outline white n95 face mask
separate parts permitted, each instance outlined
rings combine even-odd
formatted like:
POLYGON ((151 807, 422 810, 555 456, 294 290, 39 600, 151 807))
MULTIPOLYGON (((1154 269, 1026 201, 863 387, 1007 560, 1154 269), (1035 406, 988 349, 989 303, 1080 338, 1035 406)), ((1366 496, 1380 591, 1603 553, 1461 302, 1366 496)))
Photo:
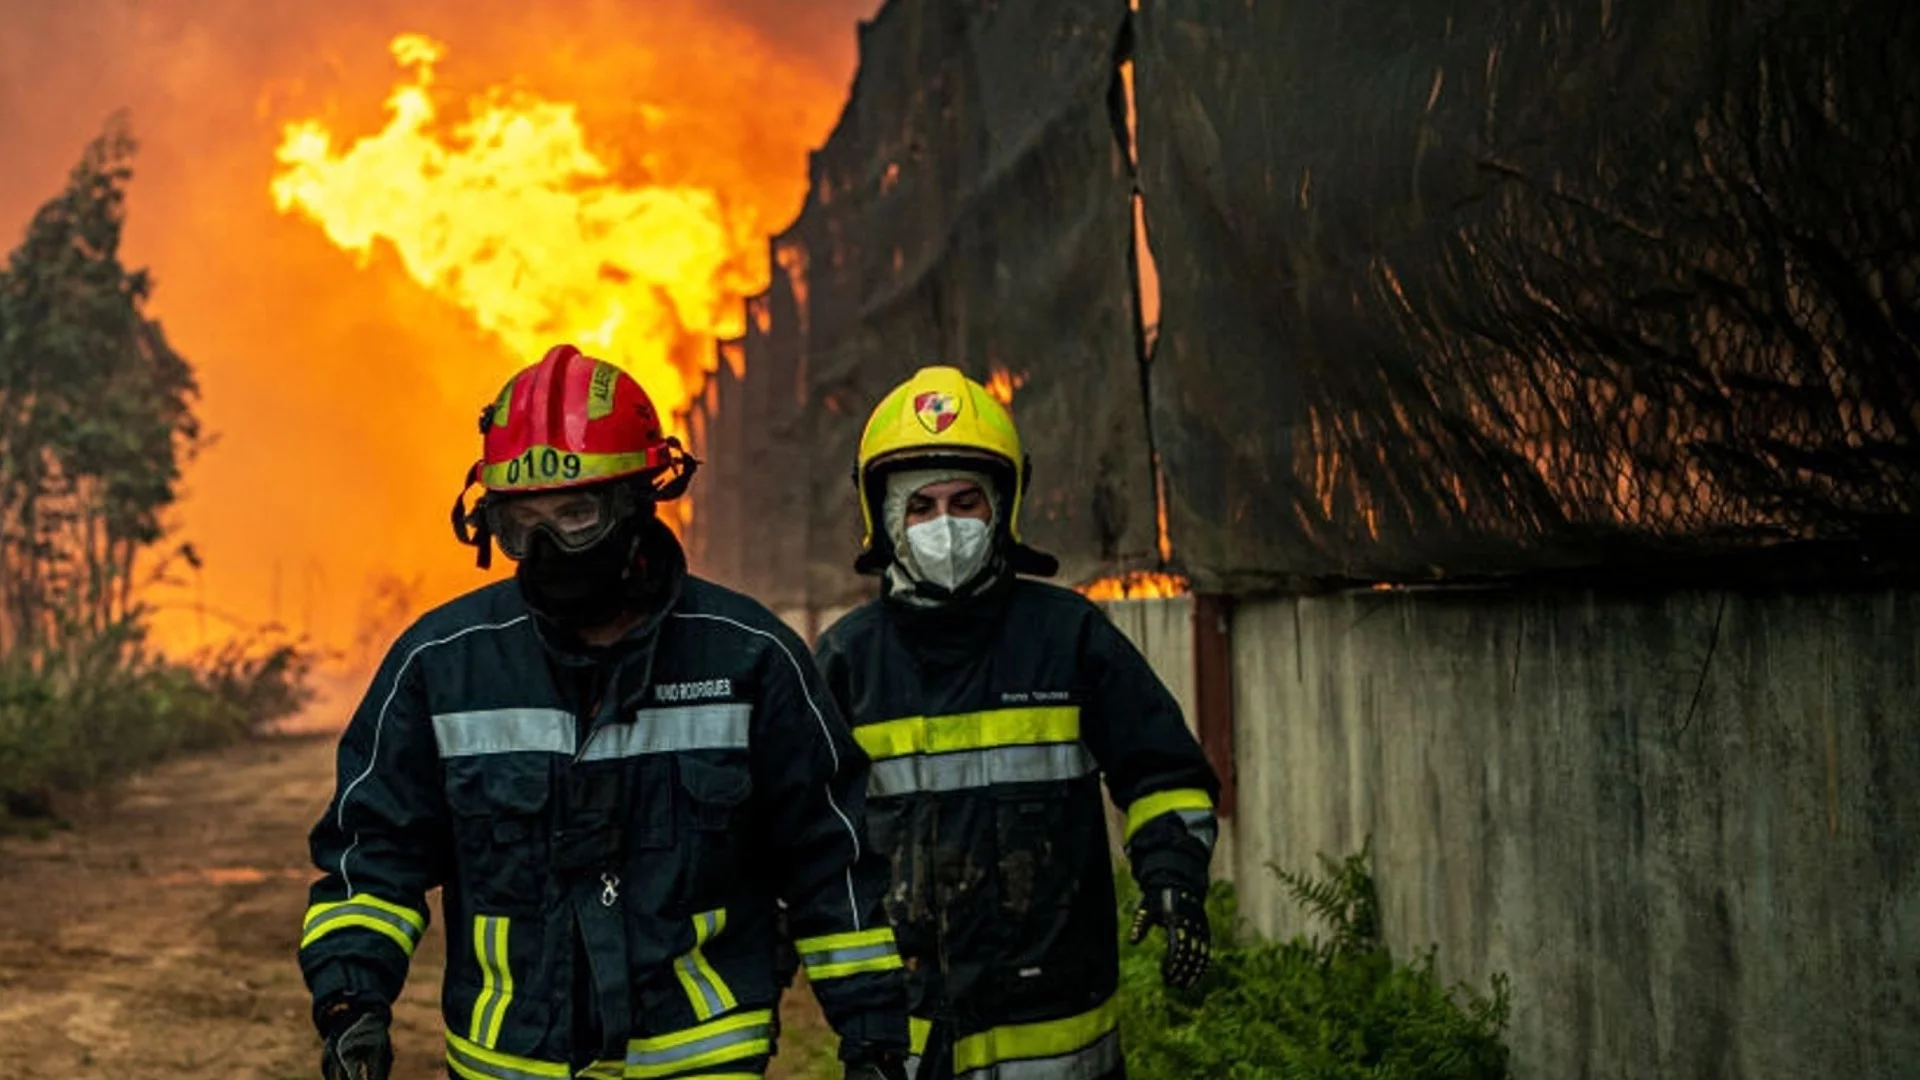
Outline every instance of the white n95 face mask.
POLYGON ((986 564, 991 546, 991 530, 988 522, 975 518, 945 515, 906 528, 906 538, 911 557, 909 569, 923 581, 954 592, 972 580, 986 564))

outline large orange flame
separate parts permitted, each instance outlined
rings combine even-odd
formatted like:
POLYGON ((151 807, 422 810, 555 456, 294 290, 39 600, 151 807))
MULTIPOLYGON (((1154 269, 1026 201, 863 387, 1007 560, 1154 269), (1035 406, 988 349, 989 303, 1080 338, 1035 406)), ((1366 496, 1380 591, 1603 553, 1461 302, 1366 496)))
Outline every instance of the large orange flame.
MULTIPOLYGON (((389 243, 412 279, 467 311, 505 346, 489 374, 500 379, 563 339, 624 367, 646 387, 664 416, 671 416, 687 403, 712 355, 711 339, 738 335, 743 328, 742 301, 764 276, 764 238, 732 220, 717 191, 695 185, 620 182, 609 163, 590 147, 576 106, 498 90, 469 102, 469 117, 446 128, 433 92, 434 65, 448 53, 445 45, 422 35, 402 34, 391 42, 392 56, 414 76, 392 89, 387 127, 340 150, 326 124, 311 118, 286 125, 277 156, 282 167, 270 185, 277 207, 315 220, 334 244, 367 259, 376 240, 389 243)), ((472 372, 465 372, 465 386, 478 389, 472 372)))
MULTIPOLYGON (((174 527, 204 555, 204 567, 147 590, 157 644, 184 652, 270 622, 334 650, 346 670, 374 661, 419 610, 488 580, 448 533, 447 506, 480 445, 474 417, 511 370, 566 335, 639 371, 669 416, 713 355, 705 334, 734 332, 732 298, 764 281, 765 236, 791 221, 807 189, 807 155, 831 130, 856 60, 855 20, 872 15, 880 0, 587 0, 555 6, 492 0, 144 0, 132 5, 0 0, 0 71, 31 74, 19 95, 1 95, 0 232, 12 237, 51 194, 108 113, 128 104, 141 149, 130 195, 126 256, 157 281, 153 310, 200 377, 202 421, 219 439, 190 466, 174 527)), ((349 697, 365 689, 363 676, 342 676, 349 697)))

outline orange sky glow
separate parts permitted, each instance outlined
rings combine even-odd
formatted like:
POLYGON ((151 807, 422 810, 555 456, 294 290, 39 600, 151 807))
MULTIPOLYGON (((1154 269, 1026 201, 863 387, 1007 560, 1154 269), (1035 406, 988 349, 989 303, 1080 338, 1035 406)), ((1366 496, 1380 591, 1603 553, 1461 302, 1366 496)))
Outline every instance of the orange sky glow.
POLYGON ((478 445, 475 417, 506 377, 559 339, 634 370, 665 414, 682 404, 712 361, 712 337, 739 332, 740 298, 765 284, 765 237, 792 220, 806 189, 806 152, 826 138, 853 74, 856 20, 872 15, 878 0, 592 0, 538 6, 492 0, 87 0, 70 4, 0 0, 0 237, 9 248, 113 110, 126 106, 140 147, 125 255, 157 279, 153 311, 200 374, 202 421, 218 438, 191 468, 175 524, 206 560, 201 574, 154 592, 156 640, 184 652, 270 622, 333 651, 338 674, 363 672, 412 612, 488 579, 450 536, 447 511, 478 445))

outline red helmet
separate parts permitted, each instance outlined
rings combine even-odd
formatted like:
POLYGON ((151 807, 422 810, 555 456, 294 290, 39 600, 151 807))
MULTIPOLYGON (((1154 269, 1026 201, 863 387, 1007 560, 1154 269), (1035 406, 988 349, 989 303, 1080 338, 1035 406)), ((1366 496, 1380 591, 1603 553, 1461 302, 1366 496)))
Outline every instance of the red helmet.
POLYGON ((520 371, 481 412, 479 424, 483 439, 483 456, 468 473, 466 488, 478 482, 486 491, 470 512, 466 507, 464 489, 454 508, 455 530, 462 542, 478 546, 480 566, 489 565, 491 540, 484 516, 485 503, 503 496, 583 487, 627 477, 644 478, 654 500, 674 499, 684 492, 698 463, 672 437, 664 434, 656 408, 640 384, 615 365, 584 355, 570 343, 552 347, 541 361, 520 371))

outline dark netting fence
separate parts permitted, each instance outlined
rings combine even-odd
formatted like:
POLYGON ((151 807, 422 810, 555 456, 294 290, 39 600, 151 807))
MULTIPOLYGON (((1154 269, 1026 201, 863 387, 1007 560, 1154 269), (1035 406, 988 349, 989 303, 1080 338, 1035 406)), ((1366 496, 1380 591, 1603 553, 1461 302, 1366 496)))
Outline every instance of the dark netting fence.
POLYGON ((813 156, 811 189, 803 213, 772 245, 773 284, 753 305, 744 344, 745 394, 701 405, 712 457, 744 440, 748 448, 740 470, 703 477, 700 508, 717 499, 747 510, 722 509, 694 539, 695 557, 780 607, 827 607, 860 600, 872 587, 850 572, 859 539, 859 516, 850 477, 861 426, 880 396, 923 364, 951 363, 1010 394, 1037 470, 1024 521, 1031 540, 1063 557, 1064 577, 1087 578, 1115 568, 1149 566, 1155 559, 1155 503, 1131 291, 1131 169, 1115 132, 1110 97, 1127 11, 1109 0, 1006 4, 944 0, 894 0, 862 31, 860 68, 850 100, 829 142, 813 156), (719 549, 738 546, 755 553, 745 558, 719 549))
POLYGON ((691 419, 708 466, 690 539, 702 567, 785 608, 830 608, 866 593, 849 571, 859 522, 848 475, 861 422, 880 394, 922 362, 952 362, 1007 390, 1038 467, 1029 530, 1074 581, 1156 563, 1156 449, 1174 565, 1206 589, 1243 590, 1329 580, 1415 580, 1599 569, 1629 578, 1706 564, 1745 576, 1920 564, 1920 6, 1901 0, 1543 0, 1274 4, 1091 0, 892 0, 862 32, 860 72, 842 120, 815 159, 806 210, 772 245, 774 274, 691 419), (1130 259, 1135 182, 1143 193, 1159 284, 1143 300, 1160 317, 1151 354, 1143 358, 1130 259), (1118 59, 1136 57, 1140 159, 1137 177, 1127 155, 1118 59))
POLYGON ((1762 551, 1789 574, 1806 568, 1814 544, 1849 565, 1920 558, 1920 285, 1920 65, 1920 7, 1905 0, 1788 2, 1709 0, 1357 0, 1333 5, 1143 2, 1138 40, 1142 183, 1163 286, 1165 316, 1151 367, 1154 432, 1165 461, 1175 551, 1202 576, 1227 587, 1295 578, 1413 579, 1601 566, 1628 573, 1762 551))

